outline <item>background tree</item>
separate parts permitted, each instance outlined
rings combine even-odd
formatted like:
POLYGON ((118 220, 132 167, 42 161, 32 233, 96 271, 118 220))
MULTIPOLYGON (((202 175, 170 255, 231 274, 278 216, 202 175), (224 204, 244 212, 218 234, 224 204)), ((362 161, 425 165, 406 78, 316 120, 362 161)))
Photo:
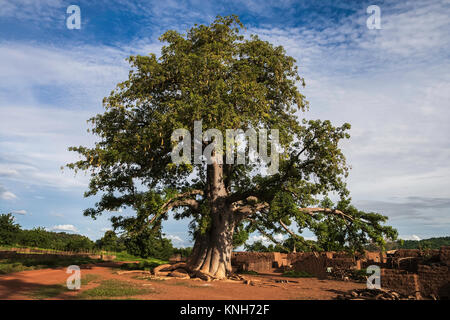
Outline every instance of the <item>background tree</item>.
POLYGON ((94 245, 94 242, 85 236, 77 235, 76 237, 72 237, 67 241, 65 245, 64 250, 71 251, 80 252, 85 250, 89 250, 93 249, 94 245))
MULTIPOLYGON (((92 132, 100 138, 93 148, 80 146, 69 148, 82 156, 80 161, 68 164, 69 168, 89 171, 91 175, 89 189, 84 196, 102 195, 101 200, 93 207, 83 213, 94 218, 106 211, 115 211, 122 207, 132 207, 137 213, 135 218, 118 218, 114 221, 117 228, 124 226, 128 233, 138 233, 153 225, 159 225, 169 212, 173 212, 176 219, 191 218, 190 231, 196 243, 185 267, 191 271, 200 272, 216 278, 224 278, 231 270, 231 254, 234 241, 242 242, 242 235, 258 231, 272 239, 275 233, 291 235, 301 242, 308 243, 289 228, 296 227, 299 232, 308 228, 318 233, 320 243, 331 241, 341 247, 345 246, 358 247, 370 240, 383 243, 385 237, 395 237, 395 230, 379 224, 387 219, 375 213, 366 214, 351 208, 348 202, 348 191, 344 180, 349 171, 339 145, 340 140, 349 138, 350 125, 334 126, 328 121, 301 119, 309 104, 298 88, 304 83, 293 58, 287 55, 281 46, 275 46, 254 36, 245 38, 239 33, 243 26, 236 16, 218 17, 211 25, 196 25, 184 35, 172 30, 166 32, 159 39, 166 43, 158 59, 155 54, 128 57, 132 68, 127 80, 119 84, 104 101, 105 112, 90 119, 93 126, 92 132), (174 130, 184 128, 193 134, 194 120, 202 121, 203 132, 211 128, 219 129, 225 136, 225 129, 279 130, 279 148, 283 150, 279 165, 279 172, 273 175, 263 174, 267 164, 259 158, 257 162, 237 165, 227 164, 222 153, 213 154, 212 164, 173 164, 171 158, 171 135, 174 130), (336 208, 314 208, 329 193, 335 193, 341 200, 336 208), (341 210, 351 209, 349 213, 341 210)), ((200 141, 204 147, 209 141, 200 141)))
POLYGON ((43 228, 38 227, 30 230, 22 230, 19 237, 18 243, 23 246, 29 247, 50 248, 55 244, 51 240, 51 234, 43 228))
POLYGON ((160 229, 155 229, 147 228, 138 234, 130 234, 124 238, 124 244, 128 253, 138 256, 142 258, 147 258, 151 257, 163 260, 167 260, 171 257, 174 252, 174 249, 170 240, 164 237, 160 231, 160 229))
POLYGON ((116 233, 112 230, 107 230, 102 238, 96 241, 95 246, 97 248, 109 251, 119 252, 124 251, 126 250, 124 242, 122 238, 118 237, 116 233))
POLYGON ((3 245, 13 245, 16 243, 21 230, 19 225, 15 223, 14 218, 14 216, 10 213, 6 214, 1 214, 0 217, 0 244, 3 245))

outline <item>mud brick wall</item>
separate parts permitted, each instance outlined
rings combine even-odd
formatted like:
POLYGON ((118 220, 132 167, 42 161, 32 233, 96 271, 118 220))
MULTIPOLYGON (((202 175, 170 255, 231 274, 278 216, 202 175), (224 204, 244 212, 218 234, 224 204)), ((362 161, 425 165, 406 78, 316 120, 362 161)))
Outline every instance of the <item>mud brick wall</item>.
POLYGON ((289 253, 285 256, 287 256, 288 264, 292 264, 296 261, 311 253, 299 252, 295 252, 297 253, 289 253))
POLYGON ((322 254, 318 256, 310 255, 308 254, 298 259, 292 263, 292 265, 295 271, 301 271, 306 272, 319 278, 326 278, 327 274, 327 261, 329 260, 326 256, 322 254))
POLYGON ((419 264, 424 260, 420 257, 403 257, 399 258, 393 258, 392 263, 392 267, 396 269, 403 270, 407 271, 411 273, 417 273, 419 264))
POLYGON ((365 254, 365 258, 369 264, 381 264, 386 262, 386 254, 382 252, 372 252, 366 251, 365 254))
POLYGON ((290 266, 297 271, 303 271, 320 278, 327 278, 327 267, 346 269, 355 269, 373 264, 381 266, 381 284, 382 288, 390 289, 406 295, 429 297, 433 295, 440 298, 450 298, 450 247, 443 247, 439 250, 398 250, 386 261, 386 254, 379 252, 366 252, 362 260, 342 252, 324 252, 320 253, 302 252, 285 254, 276 252, 265 253, 247 252, 234 252, 232 258, 232 264, 244 270, 252 270, 260 273, 271 272, 279 272, 283 270, 282 266, 290 266))
POLYGON ((320 278, 327 278, 327 267, 347 269, 355 269, 357 264, 355 260, 352 256, 345 253, 325 252, 321 253, 301 252, 288 254, 276 252, 265 253, 251 252, 233 252, 232 257, 232 264, 237 270, 254 271, 261 273, 274 272, 281 272, 283 268, 291 266, 295 271, 303 271, 320 278))
POLYGON ((390 289, 402 294, 416 296, 420 290, 418 275, 413 273, 409 273, 403 270, 389 269, 381 269, 381 287, 385 289, 390 289))
POLYGON ((445 246, 447 247, 442 246, 439 252, 439 259, 441 263, 447 266, 450 266, 450 246, 445 246))
POLYGON ((327 255, 328 258, 333 259, 353 259, 354 257, 354 256, 346 252, 326 252, 326 254, 331 254, 331 256, 329 256, 327 255))
POLYGON ((414 295, 414 291, 419 292, 422 297, 429 297, 433 295, 440 298, 450 299, 450 247, 441 247, 441 250, 427 250, 407 249, 397 250, 389 261, 390 269, 382 269, 382 276, 381 281, 382 287, 394 290, 407 295, 414 295))
MULTIPOLYGON (((114 255, 101 255, 101 260, 104 261, 112 261, 116 259, 116 256, 114 255)), ((96 258, 91 258, 94 259, 96 258)))
POLYGON ((114 255, 105 255, 81 254, 83 253, 75 254, 38 254, 24 253, 20 253, 13 251, 0 251, 0 259, 13 259, 17 258, 24 259, 43 260, 60 259, 66 259, 68 256, 73 257, 88 257, 92 259, 96 259, 106 261, 111 261, 115 260, 116 256, 114 255))
POLYGON ((343 252, 328 252, 316 253, 316 254, 307 252, 309 253, 293 253, 288 255, 288 259, 293 267, 295 271, 304 271, 319 278, 326 278, 328 274, 327 269, 329 267, 336 269, 357 269, 357 262, 353 256, 343 252))
POLYGON ((262 253, 256 252, 233 252, 232 257, 232 265, 236 265, 238 269, 246 271, 255 271, 259 273, 273 272, 275 270, 274 266, 274 262, 276 258, 280 258, 275 253, 271 252, 267 252, 262 253))
POLYGON ((395 251, 394 256, 395 257, 419 257, 420 253, 421 252, 417 249, 399 249, 395 251))
POLYGON ((427 256, 431 257, 432 256, 436 256, 440 254, 440 250, 436 249, 427 249, 423 250, 415 249, 398 249, 400 250, 396 250, 393 256, 396 258, 415 257, 422 257, 427 256))
POLYGON ((35 254, 19 253, 12 251, 4 251, 0 252, 0 258, 3 259, 12 259, 19 258, 24 259, 45 260, 61 258, 63 258, 67 257, 67 255, 53 254, 35 254))
POLYGON ((13 258, 17 257, 18 254, 14 251, 0 251, 0 259, 6 259, 13 258))
POLYGON ((418 273, 420 286, 420 291, 423 296, 428 297, 434 294, 436 297, 450 299, 450 268, 447 266, 437 266, 419 265, 418 269, 418 273))
POLYGON ((440 250, 429 250, 407 249, 403 249, 401 250, 397 250, 393 255, 389 257, 387 262, 386 267, 394 269, 405 270, 412 273, 417 273, 419 265, 424 264, 439 263, 440 259, 440 250))
POLYGON ((169 263, 174 264, 174 263, 185 262, 187 261, 187 258, 182 256, 182 255, 178 253, 179 254, 176 254, 172 255, 169 259, 169 263))

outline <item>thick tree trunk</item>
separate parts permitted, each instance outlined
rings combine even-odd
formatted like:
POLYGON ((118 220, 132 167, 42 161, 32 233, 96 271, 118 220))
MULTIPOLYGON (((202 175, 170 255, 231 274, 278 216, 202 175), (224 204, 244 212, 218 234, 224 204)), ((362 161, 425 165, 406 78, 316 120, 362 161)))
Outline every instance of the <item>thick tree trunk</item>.
POLYGON ((235 224, 233 213, 227 204, 226 199, 228 195, 223 179, 223 166, 214 162, 212 165, 208 165, 207 171, 208 189, 206 195, 211 205, 211 224, 208 230, 203 234, 198 234, 195 243, 192 254, 188 260, 187 266, 194 271, 199 271, 215 278, 220 279, 226 278, 231 272, 231 255, 233 247, 232 241, 235 224))
POLYGON ((212 223, 210 230, 206 234, 197 236, 192 254, 188 260, 187 266, 193 271, 199 271, 217 279, 222 279, 227 277, 231 272, 231 259, 233 232, 233 222, 223 219, 212 223))

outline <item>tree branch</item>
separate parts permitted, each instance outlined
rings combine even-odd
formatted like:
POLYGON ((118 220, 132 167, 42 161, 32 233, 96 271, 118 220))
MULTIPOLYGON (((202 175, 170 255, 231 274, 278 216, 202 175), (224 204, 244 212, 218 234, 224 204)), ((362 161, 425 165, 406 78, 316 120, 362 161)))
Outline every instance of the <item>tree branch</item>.
POLYGON ((203 195, 203 191, 201 190, 191 190, 191 191, 179 194, 175 196, 163 204, 164 205, 160 208, 163 210, 155 214, 151 220, 149 221, 147 225, 151 225, 156 219, 158 217, 166 213, 170 210, 176 207, 187 206, 188 206, 194 209, 197 209, 199 205, 198 201, 194 199, 181 199, 190 196, 197 195, 203 195))
POLYGON ((194 199, 182 199, 190 196, 200 195, 204 194, 202 190, 196 190, 192 190, 187 192, 181 193, 176 195, 167 201, 161 206, 161 210, 155 213, 155 215, 148 221, 142 224, 142 226, 136 230, 129 233, 136 234, 140 232, 145 228, 151 225, 160 217, 165 214, 170 210, 174 208, 184 206, 188 206, 194 209, 197 209, 199 205, 198 201, 194 199))
POLYGON ((314 250, 313 246, 312 246, 305 240, 304 239, 293 232, 285 225, 281 219, 280 218, 279 222, 282 227, 292 236, 299 240, 306 245, 314 252, 317 250, 314 250))
POLYGON ((299 208, 299 210, 304 212, 310 215, 310 216, 314 216, 314 213, 320 212, 333 214, 336 215, 340 216, 349 221, 353 221, 354 220, 353 217, 350 216, 346 214, 341 211, 336 209, 322 208, 299 208))
POLYGON ((165 209, 166 205, 167 206, 173 201, 177 199, 181 199, 186 197, 198 195, 202 195, 204 194, 203 190, 195 189, 197 190, 193 190, 175 195, 174 197, 164 203, 161 209, 165 209))
POLYGON ((242 201, 242 200, 234 202, 234 208, 231 210, 242 215, 241 218, 242 219, 250 215, 267 208, 269 207, 269 204, 265 202, 259 202, 257 197, 252 196, 248 196, 245 201, 242 201))
POLYGON ((275 244, 279 246, 288 252, 290 251, 289 249, 284 246, 279 242, 273 238, 273 236, 267 233, 261 228, 258 226, 258 222, 255 219, 247 218, 252 224, 253 225, 255 226, 256 230, 275 244))

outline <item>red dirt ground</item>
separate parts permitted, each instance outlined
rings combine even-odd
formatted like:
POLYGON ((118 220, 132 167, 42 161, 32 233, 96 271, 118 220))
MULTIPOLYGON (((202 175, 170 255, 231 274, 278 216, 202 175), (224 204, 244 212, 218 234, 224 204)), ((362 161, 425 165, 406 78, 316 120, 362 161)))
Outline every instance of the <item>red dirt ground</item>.
MULTIPOLYGON (((275 300, 292 300, 299 299, 304 300, 319 299, 323 300, 334 299, 338 294, 359 288, 364 288, 365 284, 360 283, 328 280, 320 280, 316 278, 286 278, 275 274, 259 275, 244 275, 244 278, 252 281, 252 286, 241 282, 226 280, 208 282, 191 279, 187 280, 172 279, 166 280, 157 280, 135 279, 144 274, 117 274, 117 264, 103 263, 81 269, 81 276, 88 274, 98 274, 98 279, 94 280, 88 284, 81 287, 80 291, 67 291, 51 299, 77 299, 77 295, 81 292, 99 285, 102 280, 115 279, 133 283, 144 288, 154 288, 154 293, 149 294, 114 298, 161 300, 214 300, 218 299, 229 300, 262 300, 266 299, 275 300), (286 283, 280 283, 275 281, 279 279, 293 281, 286 283)), ((0 276, 0 299, 32 299, 28 294, 41 287, 52 285, 65 284, 66 280, 70 275, 65 272, 66 268, 46 269, 19 272, 0 276)))

